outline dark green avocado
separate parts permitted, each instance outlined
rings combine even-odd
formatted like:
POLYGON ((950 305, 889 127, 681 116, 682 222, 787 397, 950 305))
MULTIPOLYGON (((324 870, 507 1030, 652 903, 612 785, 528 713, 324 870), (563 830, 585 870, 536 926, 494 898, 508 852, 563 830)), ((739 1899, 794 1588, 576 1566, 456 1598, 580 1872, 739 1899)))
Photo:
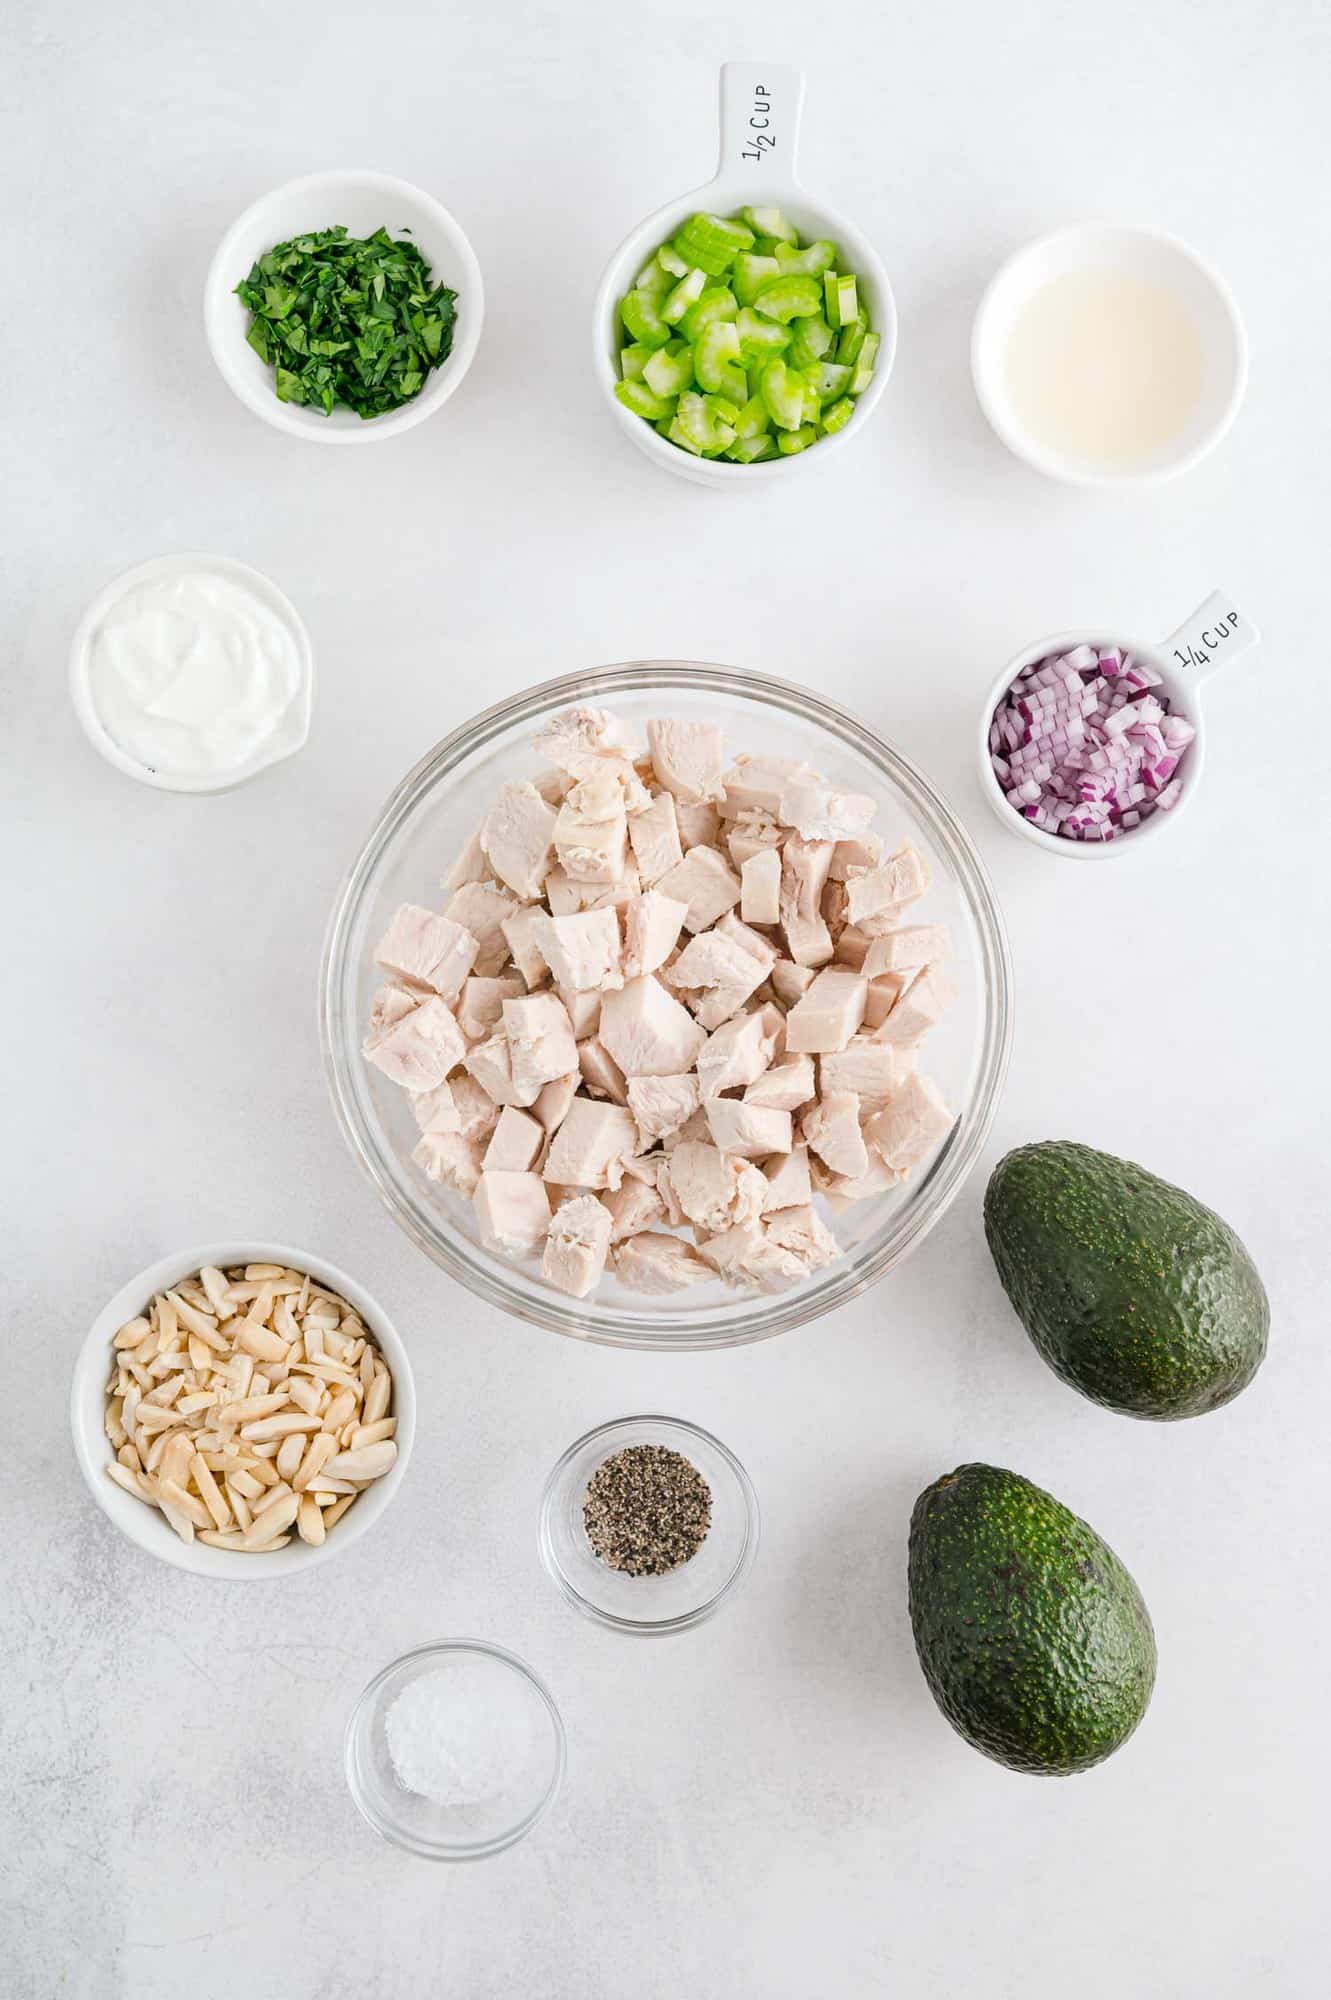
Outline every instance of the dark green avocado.
POLYGON ((1167 1421, 1202 1414, 1225 1405, 1251 1381, 1266 1352, 1270 1315, 1266 1292, 1242 1241, 1220 1217, 1189 1195, 1138 1166, 1074 1142, 1052 1141, 1023 1146, 1004 1157, 990 1177, 983 1208, 987 1240, 1008 1299, 1042 1355, 1059 1376, 1090 1398, 1126 1415, 1167 1421))
POLYGON ((1123 1564, 1084 1521, 1023 1476, 994 1466, 967 1463, 922 1492, 913 1510, 909 1542, 909 1603, 916 1648, 930 1689, 947 1720, 974 1748, 1019 1772, 1062 1775, 1089 1769, 1122 1745, 1144 1715, 1155 1680, 1156 1650, 1151 1621, 1137 1586, 1123 1564))

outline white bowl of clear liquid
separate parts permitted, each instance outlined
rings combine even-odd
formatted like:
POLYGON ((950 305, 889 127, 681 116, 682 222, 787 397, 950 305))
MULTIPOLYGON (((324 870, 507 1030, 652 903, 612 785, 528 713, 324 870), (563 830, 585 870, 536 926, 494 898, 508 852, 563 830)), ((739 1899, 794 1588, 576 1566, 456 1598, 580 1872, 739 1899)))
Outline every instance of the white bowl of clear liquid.
POLYGON ((1000 268, 984 294, 974 322, 971 357, 976 395, 991 426, 1011 451, 1035 469, 1063 481, 1090 486, 1139 485, 1175 476, 1198 463, 1223 437, 1236 417, 1247 381, 1247 342, 1238 308, 1223 279, 1187 246, 1167 236, 1117 225, 1080 222, 1025 245, 1000 268))

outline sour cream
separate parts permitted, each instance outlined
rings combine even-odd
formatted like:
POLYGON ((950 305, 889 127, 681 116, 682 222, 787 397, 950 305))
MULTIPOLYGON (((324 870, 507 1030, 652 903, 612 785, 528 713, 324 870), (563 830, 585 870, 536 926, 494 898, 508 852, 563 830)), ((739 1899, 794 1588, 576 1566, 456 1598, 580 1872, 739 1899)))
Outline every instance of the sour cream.
POLYGON ((298 746, 304 737, 308 707, 308 665, 299 625, 281 614, 278 592, 269 601, 245 580, 244 571, 183 565, 148 575, 113 599, 94 626, 87 645, 86 687, 99 723, 120 753, 158 779, 200 786, 245 774, 298 746))

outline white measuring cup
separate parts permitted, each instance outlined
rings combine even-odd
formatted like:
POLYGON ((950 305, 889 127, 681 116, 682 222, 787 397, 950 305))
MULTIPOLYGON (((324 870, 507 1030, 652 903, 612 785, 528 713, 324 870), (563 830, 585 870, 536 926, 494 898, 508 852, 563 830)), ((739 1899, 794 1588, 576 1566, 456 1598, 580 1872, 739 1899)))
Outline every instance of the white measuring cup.
POLYGON ((611 257, 597 292, 593 323, 594 366, 611 416, 626 436, 659 466, 693 482, 714 487, 736 487, 796 475, 808 460, 825 464, 828 454, 860 435, 879 402, 894 363, 897 341, 897 313, 886 273, 873 247, 853 223, 804 193, 797 178, 797 151, 804 92, 803 73, 793 68, 754 62, 727 62, 720 71, 720 154, 713 180, 665 204, 636 227, 611 257), (615 398, 619 350, 625 339, 618 318, 618 304, 655 251, 697 210, 728 216, 748 204, 781 207, 805 240, 828 239, 838 243, 846 268, 854 272, 871 327, 882 337, 873 379, 859 397, 853 418, 840 430, 803 452, 747 464, 701 459, 669 442, 615 398))
POLYGON ((1007 664, 993 684, 979 720, 978 751, 980 783, 988 804, 1008 831, 1059 857, 1085 859, 1120 856, 1157 839, 1177 822, 1197 790, 1204 769, 1206 730, 1200 697, 1201 686, 1212 674, 1258 643, 1260 635, 1225 592, 1213 592, 1174 633, 1158 644, 1144 643, 1103 627, 1064 631, 1027 646, 1007 664), (1034 826, 1008 798, 993 769, 988 735, 995 710, 1019 674, 1046 656, 1067 652, 1082 644, 1126 650, 1151 666, 1161 677, 1158 692, 1168 698, 1170 710, 1190 722, 1197 733, 1180 758, 1176 773, 1182 788, 1173 808, 1156 811, 1140 825, 1109 841, 1075 839, 1034 826))

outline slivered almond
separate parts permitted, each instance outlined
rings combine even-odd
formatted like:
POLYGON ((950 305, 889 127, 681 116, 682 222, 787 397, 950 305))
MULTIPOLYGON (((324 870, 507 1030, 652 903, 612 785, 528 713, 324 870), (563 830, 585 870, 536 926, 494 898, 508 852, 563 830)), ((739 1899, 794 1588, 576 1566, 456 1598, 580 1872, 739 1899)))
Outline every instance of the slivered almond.
POLYGON ((248 1502, 245 1496, 235 1489, 233 1476, 228 1476, 227 1483, 228 1497, 237 1522, 242 1532, 247 1531, 251 1524, 252 1518, 248 1502))
POLYGON ((306 1377, 293 1374, 288 1381, 287 1390, 290 1400, 312 1417, 318 1414, 322 1398, 322 1393, 316 1383, 306 1377))
POLYGON ((267 1516, 274 1507, 282 1504, 292 1493, 292 1489, 284 1482, 280 1482, 262 1497, 251 1509, 255 1521, 267 1516))
POLYGON ((240 1346, 259 1359, 282 1361, 286 1358, 287 1346, 277 1334, 247 1318, 243 1323, 238 1337, 240 1346))
POLYGON ((215 1351, 226 1352, 227 1342, 219 1330, 217 1321, 210 1315, 206 1315, 188 1303, 175 1292, 168 1292, 167 1298, 183 1326, 215 1351))
POLYGON ((391 1393, 391 1378, 382 1364, 377 1364, 373 1380, 365 1396, 363 1415, 365 1423, 375 1423, 386 1413, 391 1393))
POLYGON ((152 1331, 151 1323, 147 1318, 139 1316, 123 1325, 113 1337, 113 1347, 118 1350, 133 1349, 139 1347, 152 1331))
POLYGON ((209 1346, 196 1335, 190 1334, 188 1340, 188 1351, 192 1365, 201 1372, 207 1367, 209 1356, 211 1352, 209 1346))
POLYGON ((258 1544, 252 1544, 242 1538, 237 1552, 246 1555, 262 1555, 274 1552, 288 1545, 291 1539, 290 1534, 284 1534, 258 1544))
POLYGON ((268 1416, 242 1426, 241 1437, 253 1443, 281 1440, 299 1431, 308 1431, 311 1421, 306 1413, 297 1411, 268 1416))
POLYGON ((336 1433, 353 1418, 356 1408, 356 1398, 350 1390, 343 1390, 334 1395, 324 1416, 321 1427, 323 1431, 336 1433))
POLYGON ((301 1494, 297 1517, 297 1527, 301 1539, 311 1546, 320 1546, 326 1538, 326 1524, 324 1515, 317 1503, 309 1493, 301 1494))
POLYGON ((228 1487, 241 1494, 248 1500, 257 1500, 266 1490, 262 1483, 249 1472, 241 1468, 229 1469, 226 1476, 228 1487))
POLYGON ((296 1491, 306 1490, 311 1481, 336 1450, 336 1441, 331 1434, 321 1432, 312 1437, 302 1462, 292 1482, 296 1491))
POLYGON ((323 1478, 333 1478, 372 1481, 386 1473, 397 1460, 397 1444, 391 1440, 369 1445, 359 1449, 340 1452, 330 1459, 323 1468, 323 1478))
POLYGON ((262 1514, 254 1517, 245 1535, 246 1548, 254 1548, 275 1536, 279 1535, 295 1521, 299 1506, 299 1496, 293 1491, 288 1491, 277 1499, 275 1503, 262 1514))
POLYGON ((276 1413, 284 1408, 288 1399, 285 1392, 274 1392, 266 1395, 254 1396, 222 1406, 218 1413, 219 1420, 226 1425, 244 1424, 276 1413))
POLYGON ((174 1480, 165 1478, 159 1483, 164 1507, 168 1502, 189 1519, 197 1530, 207 1530, 210 1525, 210 1515, 201 1502, 174 1480))
POLYGON ((210 1308, 219 1322, 229 1316, 232 1310, 226 1277, 222 1271, 215 1267, 202 1267, 199 1276, 201 1286, 207 1296, 210 1308))
POLYGON ((144 1492, 139 1479, 133 1472, 116 1462, 107 1463, 106 1470, 111 1479, 125 1491, 149 1505, 155 1504, 150 1494, 144 1492))
POLYGON ((210 1530, 200 1533, 199 1540, 212 1546, 227 1548, 241 1553, 244 1549, 243 1533, 239 1530, 234 1529, 228 1532, 210 1530))
POLYGON ((275 1463, 280 1478, 288 1482, 293 1478, 303 1459, 307 1444, 307 1431, 293 1433, 284 1438, 280 1446, 275 1463))
POLYGON ((354 1503, 358 1495, 353 1493, 339 1499, 323 1513, 325 1531, 330 1530, 343 1516, 354 1503))
POLYGON ((225 1498, 203 1456, 196 1452, 191 1460, 190 1471, 195 1485, 217 1528, 223 1530, 231 1527, 233 1518, 225 1498))
POLYGON ((372 1423, 353 1428, 349 1443, 352 1450, 380 1442, 394 1437, 396 1428, 396 1418, 386 1418, 372 1423))
POLYGON ((247 1282, 264 1281, 284 1278, 286 1274, 285 1266, 269 1263, 253 1263, 245 1266, 244 1277, 247 1282))

